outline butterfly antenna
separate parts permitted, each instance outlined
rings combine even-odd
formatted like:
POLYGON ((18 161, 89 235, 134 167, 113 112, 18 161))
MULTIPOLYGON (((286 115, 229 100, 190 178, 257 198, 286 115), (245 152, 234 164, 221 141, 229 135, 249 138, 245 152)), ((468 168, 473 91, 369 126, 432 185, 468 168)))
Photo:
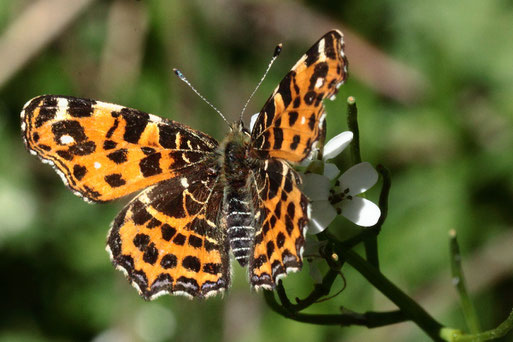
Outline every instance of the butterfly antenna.
POLYGON ((260 86, 268 73, 272 65, 281 52, 282 48, 282 44, 280 42, 275 48, 273 56, 264 74, 260 80, 256 87, 248 99, 243 108, 240 115, 240 121, 242 121, 243 115, 249 103, 260 86))
POLYGON ((174 73, 178 76, 180 80, 181 80, 189 86, 198 96, 212 108, 216 111, 229 126, 231 126, 230 123, 222 113, 202 95, 197 91, 185 77, 179 69, 173 68, 174 73))

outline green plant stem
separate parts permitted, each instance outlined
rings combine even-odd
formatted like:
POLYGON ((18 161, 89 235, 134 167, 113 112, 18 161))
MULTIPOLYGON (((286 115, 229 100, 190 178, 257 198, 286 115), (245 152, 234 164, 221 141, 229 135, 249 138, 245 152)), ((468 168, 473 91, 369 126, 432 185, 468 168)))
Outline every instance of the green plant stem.
POLYGON ((457 330, 446 328, 442 329, 442 335, 446 341, 455 342, 478 342, 492 340, 505 336, 507 333, 513 329, 513 309, 509 315, 507 319, 500 324, 497 328, 483 332, 475 334, 464 334, 457 330))
POLYGON ((455 286, 459 295, 463 312, 467 326, 472 334, 478 333, 481 329, 475 308, 468 294, 466 283, 462 267, 461 256, 459 246, 457 239, 456 231, 452 229, 449 233, 450 243, 450 258, 452 277, 453 283, 455 286))
POLYGON ((356 101, 354 97, 350 96, 347 100, 347 122, 349 130, 353 133, 353 138, 350 144, 350 152, 353 165, 360 163, 362 161, 360 152, 359 133, 359 128, 357 118, 357 110, 356 101))
POLYGON ((264 298, 271 309, 283 316, 296 321, 313 324, 322 325, 336 325, 343 326, 358 325, 365 326, 369 328, 374 328, 402 322, 407 319, 402 312, 397 310, 386 312, 367 312, 362 314, 351 312, 352 313, 332 314, 306 314, 288 310, 276 301, 273 291, 264 291, 264 298))
POLYGON ((345 260, 361 274, 377 289, 398 306, 405 316, 413 321, 428 335, 435 341, 442 341, 440 333, 443 326, 432 317, 421 307, 413 300, 392 283, 377 269, 355 252, 351 250, 336 250, 345 260))
MULTIPOLYGON (((359 129, 357 117, 358 112, 357 110, 356 101, 354 97, 350 96, 347 100, 347 122, 349 130, 353 133, 353 139, 350 145, 350 152, 353 165, 360 163, 362 160, 360 150, 359 133, 359 129)), ((371 234, 366 236, 364 240, 364 246, 365 250, 366 258, 373 266, 379 269, 378 246, 377 238, 377 234, 371 234)))

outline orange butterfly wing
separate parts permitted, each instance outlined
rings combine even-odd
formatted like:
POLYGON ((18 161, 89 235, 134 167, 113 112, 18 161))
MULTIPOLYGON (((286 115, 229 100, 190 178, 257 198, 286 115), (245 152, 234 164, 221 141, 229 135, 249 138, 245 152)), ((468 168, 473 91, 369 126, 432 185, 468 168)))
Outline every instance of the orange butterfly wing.
POLYGON ((21 114, 22 122, 22 132, 25 144, 31 153, 38 155, 43 161, 52 164, 67 186, 76 194, 95 202, 109 201, 126 195, 175 176, 188 167, 204 162, 210 156, 217 146, 217 142, 205 134, 178 123, 136 110, 117 105, 96 101, 71 97, 47 95, 34 98, 26 104, 21 114))
POLYGON ((262 109, 254 125, 252 133, 252 147, 257 155, 262 158, 267 158, 271 157, 284 159, 290 162, 300 162, 308 156, 317 141, 323 141, 325 133, 324 124, 325 109, 322 101, 326 98, 332 98, 336 93, 339 86, 347 79, 347 62, 343 49, 344 45, 342 33, 336 29, 327 33, 307 51, 280 83, 262 109))

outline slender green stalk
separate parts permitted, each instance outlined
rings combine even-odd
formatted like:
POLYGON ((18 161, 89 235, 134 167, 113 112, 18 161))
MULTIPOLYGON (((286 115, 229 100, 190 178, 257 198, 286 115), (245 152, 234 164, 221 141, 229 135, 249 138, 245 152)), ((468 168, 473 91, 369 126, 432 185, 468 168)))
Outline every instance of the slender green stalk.
POLYGON ((362 162, 360 151, 359 132, 359 128, 357 118, 357 110, 356 101, 354 97, 350 96, 347 100, 347 122, 349 130, 353 133, 353 139, 350 145, 350 152, 353 165, 362 162))
POLYGON ((383 274, 355 252, 351 250, 336 250, 342 257, 361 274, 377 289, 398 306, 401 311, 411 320, 417 324, 421 329, 435 341, 442 341, 440 333, 443 326, 432 317, 418 304, 387 279, 383 274))
MULTIPOLYGON (((360 163, 362 160, 360 150, 359 133, 359 129, 357 117, 358 112, 357 110, 356 101, 354 97, 350 96, 347 100, 347 122, 349 130, 353 133, 353 139, 350 145, 350 152, 353 165, 360 163)), ((366 236, 364 240, 364 245, 366 257, 369 262, 375 267, 379 269, 378 246, 377 238, 377 234, 371 234, 366 236)))
POLYGON ((452 279, 460 298, 462 308, 466 323, 471 333, 475 334, 481 331, 479 322, 475 308, 468 294, 464 275, 462 267, 461 257, 456 231, 453 229, 449 231, 450 245, 450 256, 452 279))
POLYGON ((353 312, 338 314, 306 314, 288 310, 277 302, 272 291, 264 291, 264 298, 271 309, 281 315, 290 319, 301 322, 319 325, 336 325, 343 326, 358 325, 365 326, 369 328, 374 328, 402 322, 407 320, 404 314, 398 310, 386 312, 367 312, 362 314, 353 312))
POLYGON ((478 342, 492 340, 497 339, 504 336, 513 329, 513 309, 509 315, 507 319, 500 324, 497 328, 483 332, 475 334, 462 334, 456 330, 444 328, 442 332, 443 337, 446 341, 455 342, 478 342))

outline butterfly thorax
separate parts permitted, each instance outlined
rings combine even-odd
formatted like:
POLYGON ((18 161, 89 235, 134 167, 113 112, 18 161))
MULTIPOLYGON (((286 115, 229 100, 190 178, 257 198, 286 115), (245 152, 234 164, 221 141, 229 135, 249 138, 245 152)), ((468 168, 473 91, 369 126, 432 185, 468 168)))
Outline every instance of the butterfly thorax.
POLYGON ((222 177, 224 180, 224 202, 222 216, 230 246, 236 260, 243 266, 248 263, 254 237, 255 227, 255 210, 252 205, 252 192, 247 190, 251 188, 251 172, 252 164, 256 162, 249 154, 250 135, 240 125, 234 124, 233 129, 220 146, 220 150, 222 166, 222 177))

